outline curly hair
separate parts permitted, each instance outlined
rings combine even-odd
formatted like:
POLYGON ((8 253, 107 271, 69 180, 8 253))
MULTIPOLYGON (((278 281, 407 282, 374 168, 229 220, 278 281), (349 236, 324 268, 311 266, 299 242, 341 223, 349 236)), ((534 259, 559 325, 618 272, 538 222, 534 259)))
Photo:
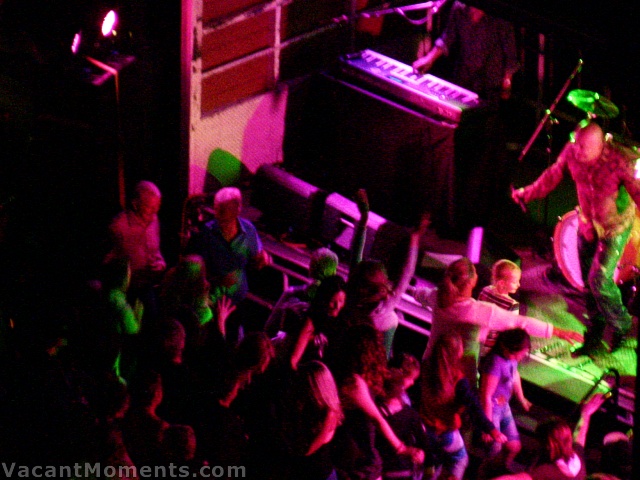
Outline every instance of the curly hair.
POLYGON ((348 328, 346 332, 334 366, 335 373, 339 383, 343 382, 355 374, 360 375, 365 381, 374 396, 382 393, 384 380, 387 374, 387 364, 386 353, 381 333, 371 325, 365 324, 357 324, 348 328))

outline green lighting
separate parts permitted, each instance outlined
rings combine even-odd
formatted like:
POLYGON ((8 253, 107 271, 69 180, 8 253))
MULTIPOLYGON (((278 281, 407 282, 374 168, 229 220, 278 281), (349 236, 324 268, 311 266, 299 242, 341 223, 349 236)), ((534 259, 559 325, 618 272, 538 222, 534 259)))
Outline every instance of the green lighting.
POLYGON ((207 172, 218 180, 223 187, 235 185, 234 184, 239 180, 241 171, 241 163, 239 159, 228 151, 219 148, 212 151, 208 159, 207 172))

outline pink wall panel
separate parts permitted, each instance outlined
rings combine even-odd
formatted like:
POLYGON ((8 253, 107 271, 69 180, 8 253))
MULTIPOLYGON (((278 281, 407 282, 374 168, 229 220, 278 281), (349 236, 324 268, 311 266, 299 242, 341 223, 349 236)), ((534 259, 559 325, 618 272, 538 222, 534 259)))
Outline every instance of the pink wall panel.
POLYGON ((218 29, 204 35, 202 43, 202 68, 205 72, 212 68, 272 46, 275 38, 275 13, 271 11, 218 29))
POLYGON ((240 64, 236 66, 205 78, 202 83, 202 94, 201 115, 204 116, 223 106, 264 91, 274 87, 275 83, 273 75, 273 54, 267 54, 240 64))

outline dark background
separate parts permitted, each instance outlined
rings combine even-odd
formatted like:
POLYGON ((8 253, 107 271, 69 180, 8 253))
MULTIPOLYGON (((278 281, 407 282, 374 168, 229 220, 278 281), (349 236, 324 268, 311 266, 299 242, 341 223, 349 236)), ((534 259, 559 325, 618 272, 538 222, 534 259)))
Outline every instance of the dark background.
MULTIPOLYGON (((118 210, 117 155, 123 155, 127 192, 140 178, 156 181, 165 195, 161 215, 163 230, 163 248, 170 262, 177 257, 182 200, 187 196, 188 167, 180 130, 180 1, 174 0, 160 2, 147 0, 114 2, 121 16, 121 42, 112 49, 135 56, 135 62, 121 70, 121 99, 116 103, 113 79, 97 87, 89 82, 95 72, 85 61, 69 54, 71 36, 103 3, 97 0, 54 2, 43 0, 2 0, 0 4, 0 190, 2 276, 9 296, 16 285, 36 284, 55 298, 70 284, 91 277, 104 251, 104 233, 110 217, 118 210), (122 124, 122 142, 118 141, 117 129, 118 117, 122 124)), ((633 2, 557 1, 469 1, 515 23, 526 61, 516 80, 517 95, 512 104, 514 156, 534 131, 540 110, 549 106, 580 58, 586 63, 571 87, 607 93, 624 114, 611 128, 625 134, 630 142, 638 135, 639 81, 635 66, 639 42, 636 33, 637 6, 633 2), (547 70, 540 99, 535 73, 539 33, 545 33, 547 70)), ((385 30, 378 42, 397 45, 400 52, 412 41, 411 28, 405 21, 394 15, 385 20, 385 30)), ((523 164, 514 166, 514 176, 522 181, 537 174, 547 164, 545 139, 542 135, 523 164)), ((562 120, 553 130, 557 150, 581 113, 563 100, 557 108, 562 120)), ((553 223, 553 213, 537 220, 553 223)), ((381 190, 377 194, 383 197, 389 192, 381 190)), ((445 61, 440 70, 446 75, 445 61)), ((413 212, 404 212, 405 219, 413 212)))
POLYGON ((173 0, 162 2, 141 1, 125 2, 21 0, 0 1, 0 251, 1 291, 5 310, 20 309, 26 304, 43 303, 54 314, 72 289, 94 275, 106 248, 105 235, 110 218, 119 211, 118 156, 123 158, 127 194, 140 179, 155 181, 163 192, 162 225, 165 231, 164 249, 169 261, 176 259, 182 200, 186 194, 188 165, 182 161, 180 139, 180 2, 173 0), (113 5, 120 17, 118 42, 75 56, 70 53, 71 38, 80 27, 88 37, 91 14, 108 5, 113 5), (101 59, 113 54, 134 56, 134 62, 120 70, 120 98, 118 102, 113 76, 99 86, 90 83, 100 71, 81 57, 86 53, 101 59))

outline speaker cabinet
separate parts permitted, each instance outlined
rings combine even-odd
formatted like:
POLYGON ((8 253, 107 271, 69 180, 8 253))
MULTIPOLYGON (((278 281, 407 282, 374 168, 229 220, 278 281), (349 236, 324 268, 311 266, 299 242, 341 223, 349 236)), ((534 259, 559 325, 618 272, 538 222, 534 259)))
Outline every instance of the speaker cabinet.
MULTIPOLYGON (((400 267, 406 255, 406 250, 409 234, 407 229, 387 220, 374 212, 370 212, 367 224, 366 237, 363 254, 363 258, 377 259, 383 261, 390 271, 390 276, 397 268, 397 264, 400 263, 400 267)), ((321 236, 324 242, 329 242, 337 249, 344 253, 349 251, 360 215, 356 203, 337 193, 333 193, 327 196, 321 223, 321 236)))
POLYGON ((303 238, 315 238, 318 234, 318 227, 327 195, 325 191, 310 184, 298 178, 275 165, 262 165, 253 177, 251 200, 251 204, 262 212, 261 220, 266 229, 276 234, 290 233, 303 238))

